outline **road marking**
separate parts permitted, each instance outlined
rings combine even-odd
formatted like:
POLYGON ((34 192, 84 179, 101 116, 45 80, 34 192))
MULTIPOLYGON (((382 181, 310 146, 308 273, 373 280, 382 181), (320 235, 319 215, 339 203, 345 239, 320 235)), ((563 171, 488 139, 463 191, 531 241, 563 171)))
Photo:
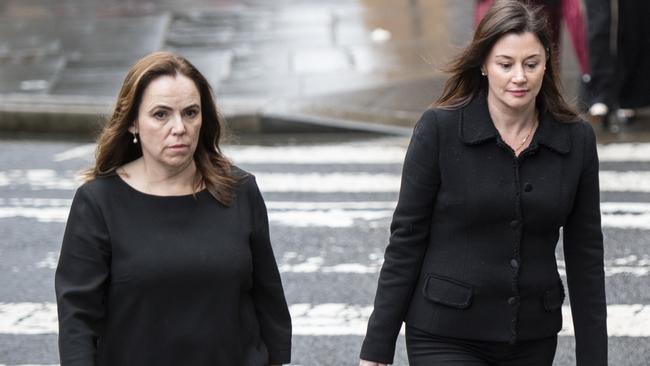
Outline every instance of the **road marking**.
MULTIPOLYGON (((345 173, 311 173, 301 174, 279 173, 257 173, 257 181, 261 190, 265 192, 312 192, 316 193, 349 192, 399 192, 401 177, 395 174, 345 173)), ((650 171, 601 171, 600 176, 600 185, 601 191, 623 192, 650 192, 650 171)))
POLYGON ((315 335, 322 336, 345 335, 356 335, 361 336, 365 335, 368 320, 373 310, 373 306, 363 306, 340 303, 312 304, 302 303, 290 305, 290 310, 292 321, 292 334, 297 335, 315 335))
POLYGON ((35 264, 35 267, 41 269, 41 268, 50 269, 56 269, 57 265, 58 265, 59 253, 57 252, 48 252, 45 258, 35 264))
POLYGON ((260 173, 256 174, 258 185, 263 192, 306 192, 323 193, 346 192, 360 193, 361 192, 397 192, 400 186, 400 176, 393 174, 347 173, 312 173, 300 174, 278 173, 260 173))
POLYGON ((301 210, 279 211, 269 210, 268 214, 269 220, 272 224, 293 227, 315 227, 346 228, 351 227, 360 221, 366 222, 370 227, 379 227, 378 220, 384 220, 389 218, 393 215, 393 210, 345 210, 331 209, 329 210, 301 210))
MULTIPOLYGON (((294 304, 289 308, 292 316, 293 334, 298 335, 365 335, 368 318, 372 312, 373 306, 362 306, 332 303, 315 305, 307 304, 294 304)), ((638 304, 631 305, 607 305, 608 321, 608 335, 615 337, 650 337, 650 306, 638 304)), ((569 306, 562 306, 563 326, 559 336, 574 336, 574 330, 569 306)))
POLYGON ((51 169, 28 169, 24 170, 18 169, 12 170, 0 171, 0 187, 5 186, 18 186, 27 185, 32 190, 52 189, 59 190, 75 190, 82 182, 80 178, 75 177, 76 172, 72 171, 58 172, 51 169))
POLYGON ((382 146, 378 143, 370 145, 366 143, 360 146, 346 145, 289 146, 277 146, 273 147, 259 146, 224 146, 224 153, 231 158, 237 164, 355 164, 402 164, 407 150, 402 146, 382 146))
MULTIPOLYGON (((238 164, 402 164, 406 153, 406 139, 387 139, 389 140, 363 142, 355 144, 341 144, 298 146, 292 146, 222 145, 223 153, 238 164)), ((600 162, 650 162, 650 143, 614 143, 613 144, 597 145, 600 162)), ((92 160, 96 144, 86 144, 69 149, 55 155, 53 160, 58 162, 76 159, 92 160)))
MULTIPOLYGON (((363 143, 359 145, 344 145, 340 144, 326 145, 296 146, 289 146, 223 145, 222 149, 225 155, 230 158, 237 164, 352 164, 399 164, 403 162, 406 150, 404 146, 379 146, 379 142, 375 144, 363 143)), ((87 159, 92 158, 96 147, 95 143, 79 146, 54 155, 54 161, 58 162, 76 159, 87 159)))
POLYGON ((600 191, 626 192, 650 192, 650 171, 601 171, 599 176, 600 184, 600 191))
MULTIPOLYGON (((357 263, 353 262, 325 265, 325 258, 316 256, 312 257, 304 257, 294 252, 286 252, 278 262, 278 268, 281 273, 297 273, 301 274, 310 273, 366 274, 378 274, 383 263, 383 257, 381 253, 372 253, 368 255, 368 260, 364 263, 357 263)), ((606 277, 611 277, 617 275, 628 275, 636 277, 650 276, 650 256, 646 255, 639 256, 635 255, 630 255, 626 257, 609 259, 604 260, 605 267, 604 270, 606 277)), ((36 268, 56 269, 58 261, 58 252, 48 252, 45 258, 39 261, 35 265, 36 268)), ((566 265, 564 260, 557 259, 558 272, 561 276, 566 277, 566 265)))
POLYGON ((599 161, 604 162, 623 162, 627 161, 632 162, 646 162, 650 161, 650 143, 611 143, 613 144, 599 145, 598 148, 599 161))
MULTIPOLYGON (((223 151, 237 163, 266 164, 274 163, 283 164, 402 164, 406 153, 406 146, 376 146, 379 144, 370 142, 360 145, 284 146, 225 146, 223 151)), ((650 162, 650 143, 614 143, 616 144, 598 145, 599 161, 604 162, 650 162)))
POLYGON ((59 223, 66 222, 71 207, 67 206, 68 207, 51 207, 47 208, 23 207, 0 207, 0 219, 13 218, 17 217, 35 219, 39 222, 46 223, 59 223))
MULTIPOLYGON (((364 306, 339 303, 309 304, 305 303, 291 304, 289 309, 292 317, 293 335, 321 336, 326 335, 365 335, 368 319, 373 310, 372 306, 364 306)), ((56 303, 47 303, 0 303, 0 334, 24 335, 43 334, 58 334, 56 303)), ((635 337, 650 337, 650 306, 639 304, 630 305, 608 305, 608 336, 635 337)), ((563 327, 560 335, 566 336, 574 334, 569 306, 563 306, 563 327)))
MULTIPOLYGON (((396 201, 372 201, 358 202, 348 201, 326 202, 286 201, 266 201, 269 214, 269 219, 272 224, 294 227, 321 227, 342 228, 351 227, 360 222, 364 222, 371 227, 378 227, 391 218, 396 205, 396 201)), ((53 222, 65 222, 68 216, 71 202, 69 199, 44 199, 24 198, 22 199, 0 199, 0 219, 20 217, 34 219, 40 222, 48 223, 53 222)), ((650 203, 638 202, 602 202, 601 207, 603 228, 613 228, 650 230, 650 203)))
POLYGON ((279 264, 279 269, 281 273, 319 273, 370 274, 378 273, 384 260, 382 259, 374 259, 371 264, 351 263, 342 263, 334 265, 324 266, 324 258, 320 257, 310 257, 300 261, 295 261, 285 257, 283 259, 283 263, 279 264))
MULTIPOLYGON (((299 174, 285 173, 256 173, 257 181, 262 191, 267 192, 311 192, 316 193, 399 192, 401 178, 398 174, 347 173, 303 173, 299 174)), ((75 190, 81 183, 81 178, 75 175, 79 172, 69 171, 59 172, 49 169, 32 169, 30 170, 16 170, 0 171, 0 186, 16 186, 27 185, 32 190, 50 189, 69 190, 75 190)), ((601 171, 600 176, 600 185, 601 191, 621 192, 650 192, 650 171, 601 171)))
MULTIPOLYGON (((360 210, 365 210, 372 209, 376 210, 381 209, 394 211, 396 205, 396 201, 315 201, 266 201, 266 205, 268 209, 281 210, 324 210, 337 209, 360 210)), ((648 210, 650 210, 650 204, 648 204, 648 210)))
POLYGON ((606 214, 627 213, 634 213, 641 214, 645 213, 650 212, 650 202, 601 202, 601 212, 606 214))
MULTIPOLYGON (((362 142, 354 145, 342 144, 299 146, 289 146, 223 145, 222 149, 225 155, 230 158, 237 164, 403 164, 406 148, 394 142, 388 142, 394 146, 386 146, 384 142, 362 142)), ((55 155, 53 160, 58 162, 76 159, 92 159, 96 146, 95 144, 88 144, 69 149, 55 155)))
MULTIPOLYGON (((636 255, 628 255, 630 256, 620 258, 608 259, 604 260, 605 270, 605 276, 609 277, 622 274, 637 277, 641 277, 650 275, 650 256, 644 255, 640 257, 636 255)), ((566 264, 564 260, 557 259, 558 271, 562 276, 566 276, 566 264)))
POLYGON ((59 162, 76 159, 92 159, 96 148, 96 144, 85 144, 69 149, 57 154, 55 154, 53 159, 55 162, 59 162))
POLYGON ((65 206, 69 207, 72 203, 72 199, 43 198, 28 198, 23 197, 19 198, 7 198, 9 199, 0 198, 0 206, 17 206, 40 207, 54 207, 65 206))
MULTIPOLYGON (((381 256, 377 256, 364 263, 344 263, 333 265, 325 265, 325 259, 322 257, 310 257, 305 258, 299 257, 283 257, 279 264, 280 273, 319 273, 374 274, 379 273, 384 260, 381 256)), ((639 257, 635 255, 622 258, 607 259, 604 261, 605 267, 604 269, 606 277, 611 277, 617 275, 628 275, 636 277, 641 277, 650 275, 650 256, 646 255, 639 257)), ((566 266, 564 260, 557 260, 559 275, 566 276, 566 266)))
POLYGON ((36 303, 26 302, 24 303, 0 303, 0 334, 49 334, 58 332, 58 319, 57 315, 56 304, 48 302, 42 303, 36 303))

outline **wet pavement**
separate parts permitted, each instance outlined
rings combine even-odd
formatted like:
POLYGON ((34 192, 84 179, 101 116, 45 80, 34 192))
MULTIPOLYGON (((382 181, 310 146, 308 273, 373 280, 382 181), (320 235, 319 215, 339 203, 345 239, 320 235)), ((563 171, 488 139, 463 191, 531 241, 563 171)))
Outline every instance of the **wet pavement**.
MULTIPOLYGON (((306 123, 310 126, 335 126, 409 134, 416 117, 437 97, 446 76, 438 70, 471 36, 473 21, 473 2, 446 0, 282 0, 273 2, 260 0, 189 0, 180 2, 168 0, 137 1, 133 0, 0 0, 0 131, 41 130, 64 133, 96 131, 98 116, 108 113, 127 69, 136 59, 154 50, 167 49, 184 55, 204 73, 215 89, 220 107, 235 129, 268 130, 280 121, 290 125, 306 123)), ((577 92, 579 73, 570 44, 565 38, 562 56, 562 75, 570 100, 577 92)), ((626 129, 627 135, 603 135, 602 139, 625 140, 650 138, 650 115, 644 113, 638 126, 626 129)))
POLYGON ((460 44, 469 36, 471 7, 465 6, 465 24, 449 17, 450 9, 464 7, 449 1, 432 0, 386 1, 282 1, 272 3, 261 1, 184 1, 181 6, 175 2, 157 1, 143 2, 121 1, 5 1, 1 7, 3 21, 0 30, 3 41, 0 51, 2 75, 14 75, 0 79, 0 92, 114 96, 121 78, 130 64, 138 57, 158 49, 168 49, 185 55, 207 75, 220 96, 304 96, 377 85, 388 81, 415 78, 431 75, 433 65, 455 44, 460 44))

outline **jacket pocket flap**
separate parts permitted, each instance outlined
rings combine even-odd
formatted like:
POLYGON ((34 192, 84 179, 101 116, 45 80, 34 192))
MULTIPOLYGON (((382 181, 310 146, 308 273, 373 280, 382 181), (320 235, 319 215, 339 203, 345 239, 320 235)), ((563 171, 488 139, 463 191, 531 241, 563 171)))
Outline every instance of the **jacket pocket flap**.
POLYGON ((559 283, 559 285, 551 289, 545 291, 543 297, 544 308, 548 311, 553 311, 558 309, 562 306, 565 296, 563 285, 559 283))
POLYGON ((425 283, 423 291, 424 297, 433 302, 456 308, 463 309, 469 307, 472 297, 472 288, 470 285, 448 278, 436 275, 430 274, 425 283))

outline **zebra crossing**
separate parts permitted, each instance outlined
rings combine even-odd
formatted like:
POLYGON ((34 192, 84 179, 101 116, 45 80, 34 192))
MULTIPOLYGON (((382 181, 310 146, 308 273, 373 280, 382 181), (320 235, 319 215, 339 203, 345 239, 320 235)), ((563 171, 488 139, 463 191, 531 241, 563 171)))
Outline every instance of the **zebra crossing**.
MULTIPOLYGON (((377 137, 347 142, 334 136, 326 141, 301 144, 290 140, 276 145, 248 144, 225 146, 223 151, 239 166, 255 174, 267 204, 275 253, 282 276, 294 326, 293 365, 355 365, 358 361, 358 353, 372 305, 376 283, 388 237, 388 229, 399 189, 401 167, 408 140, 400 137, 377 137)), ((57 365, 58 359, 52 344, 56 340, 57 324, 52 280, 63 229, 74 191, 80 182, 76 174, 92 160, 94 146, 90 144, 50 143, 39 142, 8 144, 3 142, 0 146, 0 267, 5 285, 0 288, 0 365, 57 365), (35 355, 21 338, 41 344, 48 350, 35 355)), ((601 207, 606 244, 606 266, 611 364, 628 366, 645 364, 650 357, 650 187, 650 143, 622 143, 598 146, 601 165, 600 181, 603 200, 601 207)), ((555 365, 573 365, 571 313, 566 303, 563 310, 564 322, 555 365)), ((407 365, 402 339, 394 362, 398 365, 407 365)), ((558 249, 558 268, 564 277, 563 253, 558 249)))

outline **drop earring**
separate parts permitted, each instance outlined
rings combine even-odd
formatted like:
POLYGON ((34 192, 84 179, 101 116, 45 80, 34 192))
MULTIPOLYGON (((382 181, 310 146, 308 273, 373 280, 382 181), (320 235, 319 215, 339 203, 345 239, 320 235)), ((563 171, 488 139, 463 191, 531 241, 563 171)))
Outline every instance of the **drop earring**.
POLYGON ((137 133, 135 132, 133 132, 133 141, 132 139, 133 144, 137 144, 138 142, 137 133))

